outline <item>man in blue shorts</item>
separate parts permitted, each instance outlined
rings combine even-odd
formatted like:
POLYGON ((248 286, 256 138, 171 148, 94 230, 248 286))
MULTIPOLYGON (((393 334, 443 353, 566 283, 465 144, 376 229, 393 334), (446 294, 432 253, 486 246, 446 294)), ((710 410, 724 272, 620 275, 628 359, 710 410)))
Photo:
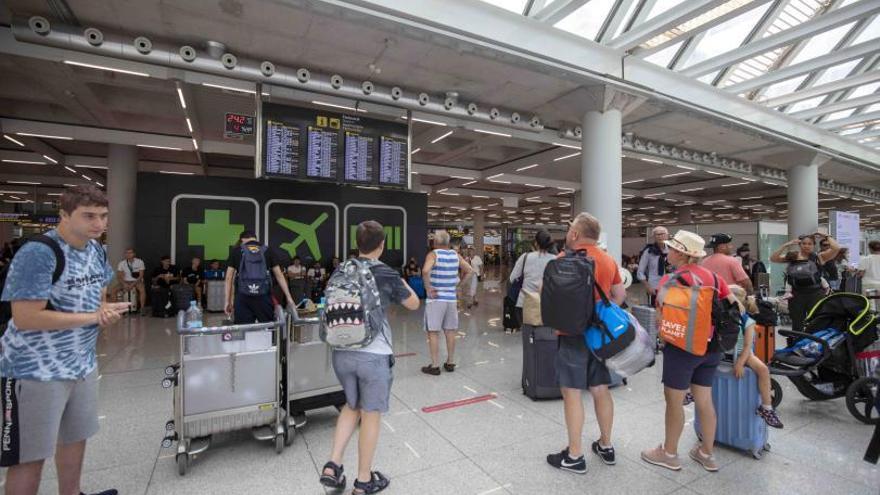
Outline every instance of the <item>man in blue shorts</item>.
MULTIPOLYGON (((86 441, 98 431, 96 343, 100 327, 105 328, 117 322, 128 309, 129 303, 106 303, 106 288, 114 275, 106 254, 98 239, 107 228, 108 202, 103 192, 91 186, 77 186, 67 190, 60 198, 60 224, 40 238, 29 241, 16 254, 11 264, 1 300, 11 302, 12 317, 0 344, 0 377, 2 389, 0 403, 3 413, 3 423, 0 432, 0 466, 8 467, 5 490, 7 495, 32 495, 38 492, 44 461, 54 455, 58 474, 59 493, 80 494, 80 481, 86 441)), ((98 495, 115 495, 118 491, 110 489, 98 495)))
POLYGON ((384 310, 393 303, 397 303, 412 311, 419 308, 419 299, 396 271, 378 260, 384 251, 385 235, 382 225, 374 221, 365 221, 358 225, 356 237, 359 252, 358 259, 368 264, 376 283, 381 301, 381 309, 369 313, 374 328, 381 328, 370 344, 362 348, 346 350, 335 349, 333 353, 333 367, 346 395, 346 403, 340 413, 334 435, 331 459, 324 466, 320 480, 323 485, 336 489, 344 489, 346 482, 341 462, 347 445, 360 421, 358 445, 358 470, 352 494, 357 495, 377 493, 389 486, 389 480, 378 471, 372 471, 372 462, 377 444, 380 427, 381 414, 388 411, 392 378, 393 355, 392 346, 392 331, 384 310))

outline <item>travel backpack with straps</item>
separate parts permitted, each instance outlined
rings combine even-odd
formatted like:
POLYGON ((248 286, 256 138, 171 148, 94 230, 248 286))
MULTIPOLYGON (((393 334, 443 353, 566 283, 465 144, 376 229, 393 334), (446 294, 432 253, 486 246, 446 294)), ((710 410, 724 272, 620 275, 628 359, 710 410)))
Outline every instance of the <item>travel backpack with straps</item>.
POLYGON ((567 250, 564 256, 551 260, 546 266, 543 276, 541 295, 541 314, 544 325, 571 335, 582 335, 593 321, 595 289, 595 261, 583 250, 573 251, 567 250))
POLYGON ((632 343, 636 336, 636 330, 627 312, 609 299, 597 283, 596 289, 601 299, 594 306, 594 320, 584 333, 585 342, 593 354, 602 361, 612 358, 625 349, 632 343))
MULTIPOLYGON (((66 264, 66 258, 62 249, 58 242, 54 239, 44 234, 38 234, 29 238, 26 242, 37 242, 46 245, 52 249, 55 259, 55 267, 52 276, 52 283, 53 285, 59 281, 64 271, 66 264)), ((0 301, 0 333, 5 332, 9 321, 12 318, 11 301, 0 301)), ((0 269, 0 292, 5 288, 5 284, 12 261, 10 259, 10 263, 0 269)), ((47 304, 46 309, 52 309, 51 302, 47 300, 47 304)))
POLYGON ((331 347, 339 349, 357 349, 370 345, 382 330, 381 322, 372 321, 371 314, 381 308, 381 299, 377 283, 370 268, 379 262, 351 259, 346 261, 332 274, 325 287, 325 305, 320 330, 320 338, 331 347))
POLYGON ((270 293, 271 289, 271 279, 265 257, 265 254, 268 249, 266 246, 254 244, 243 244, 241 247, 241 258, 238 269, 238 293, 247 296, 264 296, 270 293))

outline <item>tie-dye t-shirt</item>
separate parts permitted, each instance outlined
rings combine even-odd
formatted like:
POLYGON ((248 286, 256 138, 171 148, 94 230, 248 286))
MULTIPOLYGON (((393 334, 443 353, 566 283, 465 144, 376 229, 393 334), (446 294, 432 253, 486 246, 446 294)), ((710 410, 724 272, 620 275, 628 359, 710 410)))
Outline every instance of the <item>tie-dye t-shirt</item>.
MULTIPOLYGON (((101 304, 101 291, 112 280, 113 272, 102 246, 96 241, 90 241, 84 249, 77 249, 67 244, 54 229, 45 234, 58 242, 65 255, 65 268, 58 282, 52 285, 52 277, 55 267, 55 255, 49 246, 36 242, 28 242, 17 252, 11 264, 2 296, 2 301, 48 300, 55 311, 84 313, 97 311, 101 304)), ((12 318, 0 343, 0 375, 5 377, 43 381, 80 379, 96 368, 96 343, 99 330, 96 324, 82 327, 53 331, 35 331, 19 330, 12 318)))

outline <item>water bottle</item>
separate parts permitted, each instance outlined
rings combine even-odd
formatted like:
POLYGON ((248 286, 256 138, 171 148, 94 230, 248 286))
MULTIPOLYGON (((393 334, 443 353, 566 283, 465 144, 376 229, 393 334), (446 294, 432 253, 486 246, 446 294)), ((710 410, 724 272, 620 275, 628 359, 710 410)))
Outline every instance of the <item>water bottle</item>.
POLYGON ((189 308, 186 312, 185 316, 185 320, 186 328, 195 329, 203 327, 203 317, 201 309, 198 306, 197 301, 192 300, 189 308))

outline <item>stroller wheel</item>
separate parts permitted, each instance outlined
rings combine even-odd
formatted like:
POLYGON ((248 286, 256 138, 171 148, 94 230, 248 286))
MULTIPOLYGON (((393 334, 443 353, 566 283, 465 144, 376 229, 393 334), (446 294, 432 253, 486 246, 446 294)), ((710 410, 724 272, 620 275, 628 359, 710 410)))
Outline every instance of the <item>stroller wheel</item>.
POLYGON ((859 421, 866 424, 880 424, 880 414, 876 409, 877 396, 880 391, 880 379, 872 377, 863 377, 851 384, 848 388, 846 394, 846 405, 850 413, 859 421))
POLYGON ((783 395, 783 391, 781 386, 776 380, 771 378, 771 403, 774 409, 778 408, 782 401, 783 395))

